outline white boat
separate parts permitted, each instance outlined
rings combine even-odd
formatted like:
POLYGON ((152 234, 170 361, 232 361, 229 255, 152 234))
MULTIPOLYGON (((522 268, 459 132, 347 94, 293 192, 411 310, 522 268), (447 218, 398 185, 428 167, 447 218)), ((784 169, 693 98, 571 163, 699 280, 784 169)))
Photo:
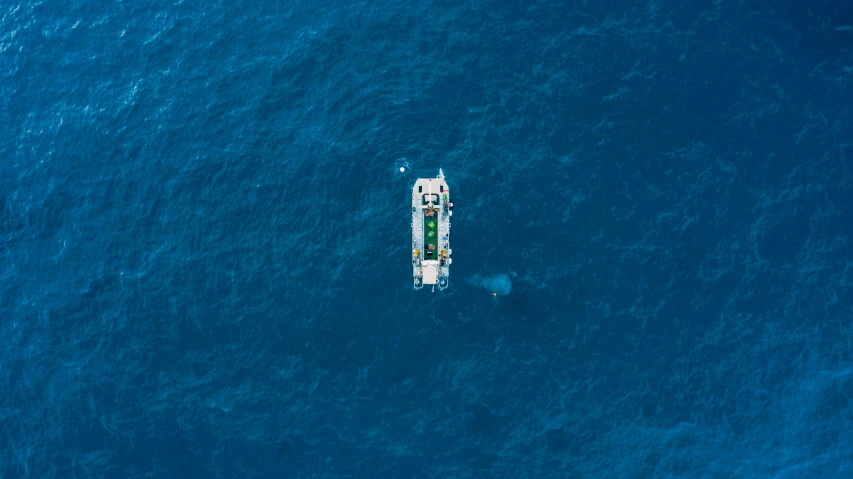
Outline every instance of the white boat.
POLYGON ((425 285, 432 285, 433 292, 436 284, 441 291, 449 286, 449 267, 451 263, 450 232, 450 218, 452 214, 452 203, 450 199, 450 192, 441 168, 437 178, 418 178, 412 190, 412 260, 414 289, 421 289, 425 285))

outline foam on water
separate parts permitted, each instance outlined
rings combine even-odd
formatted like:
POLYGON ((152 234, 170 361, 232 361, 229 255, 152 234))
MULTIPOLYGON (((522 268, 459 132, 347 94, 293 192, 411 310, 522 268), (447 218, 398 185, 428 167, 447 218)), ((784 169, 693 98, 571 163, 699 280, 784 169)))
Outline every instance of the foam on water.
POLYGON ((475 286, 486 289, 487 291, 495 293, 499 295, 506 295, 510 293, 512 289, 512 283, 508 274, 500 274, 488 276, 477 275, 464 279, 468 283, 475 286))

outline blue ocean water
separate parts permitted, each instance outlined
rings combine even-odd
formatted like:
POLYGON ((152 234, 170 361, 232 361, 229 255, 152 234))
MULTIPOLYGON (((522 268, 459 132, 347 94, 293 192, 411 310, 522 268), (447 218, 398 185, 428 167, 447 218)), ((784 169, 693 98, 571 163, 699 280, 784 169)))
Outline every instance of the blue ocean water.
POLYGON ((111 2, 0 2, 0 478, 352 478, 840 478, 853 476, 853 12, 848 2, 526 2, 111 2), (411 290, 409 193, 415 177, 435 175, 441 166, 454 193, 452 287, 442 294, 411 290))

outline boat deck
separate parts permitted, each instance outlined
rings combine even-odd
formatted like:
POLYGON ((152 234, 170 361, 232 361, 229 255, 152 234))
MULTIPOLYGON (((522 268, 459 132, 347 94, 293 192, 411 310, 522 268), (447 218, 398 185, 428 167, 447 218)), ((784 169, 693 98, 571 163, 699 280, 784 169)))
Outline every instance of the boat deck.
POLYGON ((450 213, 448 206, 449 189, 443 175, 436 178, 418 178, 412 190, 412 264, 416 290, 426 284, 438 284, 440 289, 446 288, 448 284, 450 257, 449 241, 450 213))

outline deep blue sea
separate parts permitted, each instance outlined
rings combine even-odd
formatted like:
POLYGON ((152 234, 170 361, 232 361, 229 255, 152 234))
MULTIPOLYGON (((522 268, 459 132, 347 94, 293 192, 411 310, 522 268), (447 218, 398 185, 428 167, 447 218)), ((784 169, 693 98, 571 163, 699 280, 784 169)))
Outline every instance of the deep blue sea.
POLYGON ((0 478, 403 478, 595 478, 853 478, 853 5, 848 1, 439 2, 365 1, 2 1, 0 12, 0 478), (441 167, 453 192, 453 263, 448 291, 412 290, 409 195, 416 177, 436 176, 441 167))

